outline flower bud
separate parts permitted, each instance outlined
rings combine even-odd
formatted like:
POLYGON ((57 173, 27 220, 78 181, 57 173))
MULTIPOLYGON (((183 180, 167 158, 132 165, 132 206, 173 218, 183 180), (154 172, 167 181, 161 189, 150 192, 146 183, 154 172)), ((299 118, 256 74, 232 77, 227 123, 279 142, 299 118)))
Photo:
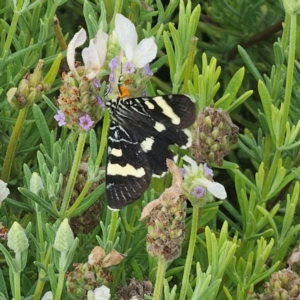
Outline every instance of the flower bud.
POLYGON ((59 227, 56 234, 54 243, 53 247, 57 250, 63 252, 68 252, 70 249, 74 241, 74 236, 70 226, 67 218, 65 218, 59 227))
POLYGON ((41 99, 43 94, 50 88, 50 85, 43 83, 43 77, 41 76, 43 63, 43 60, 39 60, 39 61, 33 73, 25 75, 25 76, 20 82, 18 88, 15 87, 10 89, 7 93, 7 99, 11 106, 15 109, 21 109, 25 107, 33 104, 41 99))
POLYGON ((43 181, 42 180, 38 173, 34 172, 31 177, 30 182, 30 191, 37 195, 39 194, 39 191, 44 189, 43 181))
POLYGON ((7 246, 11 249, 16 253, 20 253, 28 249, 29 245, 27 235, 26 237, 25 230, 16 222, 14 222, 11 228, 8 233, 8 237, 7 246))

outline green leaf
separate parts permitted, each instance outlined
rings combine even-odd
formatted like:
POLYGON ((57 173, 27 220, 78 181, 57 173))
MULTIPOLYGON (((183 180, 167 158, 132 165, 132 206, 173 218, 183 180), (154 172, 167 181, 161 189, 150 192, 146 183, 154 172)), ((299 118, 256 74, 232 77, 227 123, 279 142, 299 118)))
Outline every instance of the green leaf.
POLYGON ((223 101, 221 105, 218 105, 218 102, 216 102, 216 106, 217 108, 221 108, 227 111, 229 106, 230 105, 231 105, 236 97, 236 95, 242 83, 245 71, 245 70, 244 66, 237 71, 231 79, 226 88, 224 95, 229 95, 226 99, 226 101, 223 101))
POLYGON ((86 210, 93 204, 98 200, 99 200, 100 196, 104 194, 105 190, 105 183, 103 183, 97 187, 93 192, 82 200, 80 204, 73 213, 69 216, 67 216, 72 218, 81 214, 86 210))
POLYGON ((241 56, 247 67, 250 71, 254 77, 257 81, 263 81, 263 79, 259 72, 253 63, 250 57, 245 50, 245 49, 240 46, 238 46, 238 51, 241 56))
POLYGON ((86 22, 89 35, 89 37, 90 39, 95 37, 97 33, 98 30, 97 19, 95 12, 89 1, 85 0, 84 3, 83 7, 83 11, 84 17, 86 22))
POLYGON ((56 218, 60 217, 59 216, 58 213, 56 213, 50 205, 43 199, 38 196, 29 190, 25 188, 19 187, 18 189, 20 192, 22 194, 28 198, 28 199, 33 201, 39 205, 43 208, 52 216, 56 218))
POLYGON ((50 141, 51 141, 50 137, 50 133, 47 122, 46 122, 44 114, 41 110, 38 105, 34 104, 33 107, 33 113, 37 128, 39 132, 44 146, 48 154, 50 154, 52 151, 52 147, 50 141))
POLYGON ((8 299, 8 294, 7 289, 4 278, 1 268, 0 271, 0 300, 1 298, 1 293, 4 298, 4 300, 7 299, 8 299))

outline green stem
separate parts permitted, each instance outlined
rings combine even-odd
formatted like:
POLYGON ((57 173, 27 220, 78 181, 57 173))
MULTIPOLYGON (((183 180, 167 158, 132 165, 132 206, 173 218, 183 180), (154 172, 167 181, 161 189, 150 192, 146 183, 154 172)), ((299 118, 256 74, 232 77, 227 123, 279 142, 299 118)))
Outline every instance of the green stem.
POLYGON ((36 257, 37 260, 40 261, 44 261, 45 257, 45 248, 43 232, 42 224, 44 224, 42 217, 42 213, 39 207, 37 209, 37 233, 38 239, 41 249, 40 257, 36 257))
MULTIPOLYGON (((33 300, 39 300, 42 298, 42 294, 44 286, 46 282, 44 279, 45 275, 46 275, 45 271, 41 268, 39 272, 39 275, 37 284, 35 289, 34 296, 33 300)), ((44 260, 41 260, 44 266, 48 266, 49 262, 50 262, 51 254, 52 254, 51 247, 49 247, 46 255, 44 260)))
MULTIPOLYGON (((130 219, 130 223, 126 226, 126 233, 125 240, 122 246, 123 251, 126 252, 129 248, 130 241, 135 230, 135 226, 134 226, 137 216, 137 209, 134 209, 132 213, 130 219)), ((118 267, 113 275, 114 280, 112 284, 111 289, 112 294, 114 294, 117 286, 119 282, 121 275, 122 274, 124 265, 126 262, 127 261, 123 260, 119 268, 118 267)))
POLYGON ((17 145, 26 117, 29 107, 25 107, 19 111, 19 113, 15 126, 11 135, 10 141, 8 146, 4 160, 3 168, 2 171, 1 178, 4 182, 8 182, 9 181, 12 164, 17 145))
POLYGON ((193 260, 194 251, 196 242, 198 223, 199 216, 202 212, 202 208, 194 207, 193 206, 192 223, 190 237, 187 256, 184 271, 180 296, 179 300, 185 300, 189 283, 189 277, 192 264, 193 260))
POLYGON ((158 259, 158 264, 157 268, 156 279, 153 296, 153 300, 159 300, 162 298, 163 284, 164 282, 167 265, 167 263, 165 259, 158 259))
POLYGON ((21 0, 17 2, 17 6, 14 12, 13 18, 11 24, 9 28, 9 31, 6 39, 2 53, 2 57, 4 57, 5 52, 9 50, 10 49, 12 40, 17 28, 17 23, 20 16, 20 13, 22 9, 23 5, 23 0, 21 0))
MULTIPOLYGON (((106 146, 107 140, 107 136, 109 124, 109 113, 107 109, 104 114, 103 129, 102 127, 101 140, 98 155, 96 159, 95 164, 97 166, 99 166, 102 160, 106 146)), ((92 183, 91 181, 87 181, 83 189, 78 197, 74 203, 67 212, 67 216, 70 216, 76 209, 79 206, 91 187, 92 183)))
POLYGON ((87 132, 83 132, 79 134, 79 137, 77 147, 75 154, 73 163, 69 178, 65 192, 60 212, 60 219, 63 220, 66 216, 67 211, 71 197, 74 187, 76 180, 76 178, 81 160, 87 134, 87 132))
MULTIPOLYGON (((14 272, 14 300, 21 300, 21 295, 20 278, 20 271, 16 271, 18 272, 14 272)), ((15 261, 17 265, 17 269, 20 270, 21 270, 21 252, 16 252, 15 255, 15 261)))
POLYGON ((65 271, 64 272, 65 268, 66 260, 67 256, 67 252, 66 251, 62 251, 60 252, 59 265, 59 273, 57 287, 54 300, 60 300, 64 285, 65 271))
POLYGON ((111 217, 110 230, 109 232, 107 241, 112 241, 112 242, 114 241, 117 228, 117 220, 118 222, 119 211, 112 211, 111 213, 111 217))
POLYGON ((292 90, 293 80, 294 63, 295 57, 296 42, 297 26, 297 16, 295 13, 290 15, 290 19, 289 42, 289 49, 287 67, 287 74, 285 92, 283 107, 282 121, 279 136, 278 143, 278 147, 281 147, 283 145, 285 134, 286 129, 286 125, 290 108, 290 103, 292 90))
POLYGON ((58 283, 55 297, 54 299, 56 300, 60 300, 61 299, 62 289, 63 291, 64 282, 65 272, 62 270, 59 271, 58 283))

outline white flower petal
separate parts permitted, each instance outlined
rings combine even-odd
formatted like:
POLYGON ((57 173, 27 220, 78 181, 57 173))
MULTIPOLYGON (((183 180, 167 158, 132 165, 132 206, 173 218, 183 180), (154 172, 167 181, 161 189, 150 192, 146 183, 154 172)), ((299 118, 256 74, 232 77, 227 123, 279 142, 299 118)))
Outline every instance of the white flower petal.
POLYGON ((45 293, 41 300, 53 300, 53 295, 51 291, 49 291, 45 293))
POLYGON ((89 47, 83 49, 82 54, 82 56, 86 70, 86 76, 87 76, 89 80, 91 80, 96 77, 96 76, 99 72, 105 61, 106 54, 107 50, 107 43, 108 35, 101 30, 98 30, 96 37, 91 40, 90 41, 89 47))
POLYGON ((223 185, 217 182, 213 182, 209 181, 206 185, 207 186, 207 190, 214 196, 219 199, 226 199, 227 195, 226 191, 223 185))
POLYGON ((121 48, 125 53, 126 57, 129 61, 132 60, 133 56, 134 49, 136 48, 137 44, 137 35, 135 27, 131 21, 120 14, 116 14, 115 21, 115 32, 117 36, 118 41, 121 48))
POLYGON ((82 56, 84 63, 86 71, 86 75, 89 80, 91 80, 96 77, 96 76, 99 72, 101 67, 99 61, 98 54, 95 45, 91 39, 89 47, 83 49, 82 54, 82 56))
POLYGON ((100 65, 100 69, 102 67, 105 61, 107 49, 107 45, 108 35, 100 29, 100 31, 99 29, 96 36, 93 40, 93 42, 95 45, 96 50, 98 55, 98 60, 100 65))
POLYGON ((110 289, 105 286, 101 286, 100 288, 96 288, 94 292, 95 298, 95 300, 106 300, 110 299, 110 289))
POLYGON ((198 166, 196 162, 197 161, 195 161, 190 157, 186 155, 182 157, 182 159, 190 164, 193 172, 196 173, 198 170, 198 166))
POLYGON ((0 205, 2 201, 5 200, 10 193, 9 189, 7 187, 7 183, 3 182, 5 181, 0 180, 0 205))
POLYGON ((157 46, 153 37, 149 37, 151 38, 146 38, 141 41, 134 50, 133 57, 132 61, 137 68, 142 68, 147 64, 151 62, 156 56, 157 52, 157 46))
POLYGON ((86 38, 86 33, 84 29, 83 28, 78 32, 76 33, 68 45, 67 52, 67 62, 70 69, 73 73, 77 75, 77 72, 75 68, 75 49, 80 46, 85 42, 86 38))

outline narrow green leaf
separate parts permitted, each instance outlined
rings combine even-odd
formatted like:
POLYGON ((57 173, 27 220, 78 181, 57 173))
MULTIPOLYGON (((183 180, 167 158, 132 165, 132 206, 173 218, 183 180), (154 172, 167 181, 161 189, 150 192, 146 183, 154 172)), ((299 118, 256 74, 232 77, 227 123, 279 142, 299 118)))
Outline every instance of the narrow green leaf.
POLYGON ((37 128, 39 132, 44 146, 48 154, 51 154, 52 152, 52 146, 50 143, 51 139, 50 138, 50 133, 47 122, 46 122, 44 114, 41 110, 38 105, 34 104, 32 108, 33 109, 33 113, 37 128))
POLYGON ((35 202, 43 208, 51 215, 56 218, 60 217, 59 216, 53 209, 46 201, 30 191, 30 190, 27 189, 22 187, 19 187, 18 189, 20 192, 22 194, 28 198, 28 199, 33 201, 35 202))
POLYGON ((230 105, 229 106, 227 109, 228 112, 230 112, 237 108, 239 106, 253 94, 253 90, 249 90, 244 93, 230 105))
POLYGON ((83 12, 87 26, 88 31, 89 35, 89 38, 94 38, 96 35, 98 30, 97 19, 95 12, 88 0, 84 1, 83 10, 83 12))
POLYGON ((263 79, 259 72, 253 63, 250 57, 245 50, 245 49, 240 46, 238 46, 238 51, 240 54, 247 67, 250 71, 254 77, 257 81, 263 81, 263 79))
POLYGON ((221 103, 223 104, 215 107, 221 108, 227 111, 230 104, 231 105, 232 104, 241 85, 244 77, 245 70, 244 66, 237 71, 231 79, 227 86, 225 91, 224 94, 225 95, 229 94, 229 97, 226 98, 226 101, 224 101, 221 103))

